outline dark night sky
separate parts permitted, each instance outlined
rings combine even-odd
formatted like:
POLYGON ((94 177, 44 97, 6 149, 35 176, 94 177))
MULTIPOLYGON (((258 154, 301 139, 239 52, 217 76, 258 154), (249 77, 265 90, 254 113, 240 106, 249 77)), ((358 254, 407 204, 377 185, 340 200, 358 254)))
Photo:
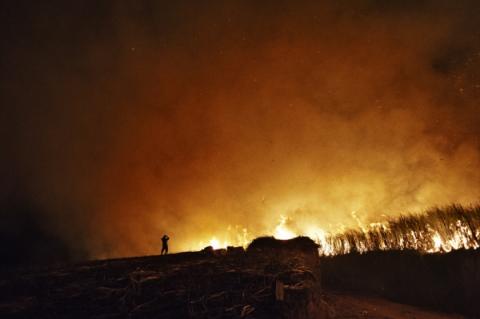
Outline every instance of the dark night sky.
POLYGON ((195 248, 212 236, 234 238, 245 228, 251 236, 270 233, 281 215, 289 215, 299 230, 312 223, 326 229, 354 224, 350 213, 355 210, 365 221, 376 221, 385 216, 452 203, 477 203, 480 193, 480 109, 480 3, 476 1, 356 1, 106 1, 99 4, 94 1, 4 1, 0 6, 2 49, 0 59, 1 136, 0 181, 0 253, 13 263, 29 261, 135 255, 157 252, 161 235, 168 231, 175 251, 195 248))

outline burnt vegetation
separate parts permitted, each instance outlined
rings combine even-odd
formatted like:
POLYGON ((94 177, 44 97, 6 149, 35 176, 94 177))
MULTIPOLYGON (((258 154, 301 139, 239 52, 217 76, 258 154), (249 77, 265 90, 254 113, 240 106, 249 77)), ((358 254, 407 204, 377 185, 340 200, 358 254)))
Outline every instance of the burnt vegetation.
POLYGON ((321 316, 328 309, 320 306, 320 281, 317 273, 318 265, 312 257, 312 249, 307 254, 305 247, 315 247, 315 243, 306 237, 295 240, 276 243, 274 239, 260 239, 255 242, 255 246, 264 248, 261 253, 245 250, 240 247, 219 250, 205 249, 199 252, 191 252, 168 255, 86 262, 86 263, 41 270, 21 272, 0 281, 0 317, 6 318, 185 318, 309 318, 321 316), (297 250, 284 250, 284 246, 300 248, 297 250))

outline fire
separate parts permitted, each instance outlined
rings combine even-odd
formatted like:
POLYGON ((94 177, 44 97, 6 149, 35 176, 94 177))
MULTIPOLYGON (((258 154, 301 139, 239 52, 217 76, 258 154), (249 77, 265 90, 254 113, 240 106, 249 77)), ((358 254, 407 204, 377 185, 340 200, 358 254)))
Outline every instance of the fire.
POLYGON ((223 241, 223 243, 220 242, 216 237, 212 237, 212 238, 209 243, 213 248, 214 249, 219 249, 228 247, 230 245, 227 241, 223 241))
POLYGON ((228 225, 225 231, 210 235, 205 237, 201 240, 192 242, 186 247, 189 250, 200 250, 206 247, 210 246, 214 249, 224 249, 230 246, 239 246, 246 247, 253 238, 249 235, 248 229, 239 225, 231 226, 233 225, 228 225))
MULTIPOLYGON (((480 245, 480 206, 466 209, 456 206, 452 206, 441 210, 434 210, 421 215, 409 215, 386 221, 370 223, 363 222, 355 211, 351 213, 353 220, 359 227, 355 230, 349 229, 341 225, 337 231, 329 232, 313 223, 299 223, 290 216, 280 215, 279 219, 273 228, 273 236, 278 239, 289 239, 299 236, 308 236, 319 244, 319 254, 326 256, 339 255, 354 252, 362 253, 378 250, 417 250, 424 253, 447 253, 453 250, 464 249, 478 249, 480 245)), ((241 246, 246 247, 253 238, 246 228, 228 226, 225 236, 212 236, 208 241, 199 243, 200 248, 211 246, 215 249, 225 248, 229 246, 241 246)))
POLYGON ((274 236, 275 238, 284 240, 293 238, 297 236, 293 231, 289 229, 287 225, 288 217, 286 217, 282 215, 281 217, 280 215, 280 223, 275 227, 274 236))
POLYGON ((331 234, 318 243, 321 245, 320 251, 321 255, 334 255, 355 252, 363 253, 368 251, 381 250, 400 250, 411 249, 426 253, 447 253, 453 250, 464 249, 476 249, 480 247, 480 211, 476 207, 471 214, 458 207, 449 207, 447 213, 440 211, 428 213, 424 216, 404 216, 388 222, 370 224, 368 228, 363 227, 359 230, 350 231, 338 234, 331 234), (434 222, 431 225, 428 221, 434 222))

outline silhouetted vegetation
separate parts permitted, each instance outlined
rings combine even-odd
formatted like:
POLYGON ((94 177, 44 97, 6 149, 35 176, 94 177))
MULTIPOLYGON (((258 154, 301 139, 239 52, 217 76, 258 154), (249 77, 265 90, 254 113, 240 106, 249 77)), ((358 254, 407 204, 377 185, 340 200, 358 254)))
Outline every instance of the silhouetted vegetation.
POLYGON ((480 206, 465 207, 458 205, 452 205, 444 208, 433 208, 422 214, 414 214, 404 215, 383 223, 374 223, 357 230, 350 230, 341 234, 326 238, 320 250, 323 255, 321 262, 323 285, 331 289, 344 290, 379 295, 399 302, 428 307, 443 311, 457 312, 476 317, 480 316, 480 289, 480 250, 475 249, 480 246, 480 206))
POLYGON ((383 223, 373 223, 357 230, 350 230, 341 234, 327 237, 319 251, 325 255, 340 254, 346 254, 352 252, 361 252, 384 250, 399 250, 410 249, 425 252, 447 252, 458 249, 468 249, 480 247, 480 206, 465 207, 458 205, 453 205, 443 208, 434 208, 422 214, 410 214, 401 216, 383 223))
POLYGON ((255 239, 251 242, 247 248, 247 252, 256 252, 254 251, 265 252, 269 251, 278 252, 293 252, 297 253, 299 252, 314 255, 318 255, 318 249, 319 245, 314 242, 311 238, 303 236, 299 236, 288 240, 280 240, 273 237, 259 237, 255 239))
POLYGON ((322 285, 331 289, 342 290, 379 295, 398 302, 427 307, 442 311, 462 313, 476 318, 480 316, 480 289, 480 250, 461 250, 443 254, 423 254, 417 251, 410 250, 398 251, 382 251, 368 252, 364 254, 352 253, 345 255, 321 258, 322 278, 322 285))

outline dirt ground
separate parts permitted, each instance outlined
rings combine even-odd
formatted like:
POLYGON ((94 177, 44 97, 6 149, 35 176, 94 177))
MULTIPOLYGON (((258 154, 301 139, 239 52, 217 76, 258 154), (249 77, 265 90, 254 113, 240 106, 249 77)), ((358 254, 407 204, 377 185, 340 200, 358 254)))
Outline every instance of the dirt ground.
POLYGON ((407 305, 392 302, 382 298, 361 296, 336 292, 329 292, 324 295, 325 300, 331 308, 331 311, 335 318, 340 319, 358 319, 362 318, 375 319, 464 319, 465 317, 459 315, 439 313, 432 311, 407 305))

